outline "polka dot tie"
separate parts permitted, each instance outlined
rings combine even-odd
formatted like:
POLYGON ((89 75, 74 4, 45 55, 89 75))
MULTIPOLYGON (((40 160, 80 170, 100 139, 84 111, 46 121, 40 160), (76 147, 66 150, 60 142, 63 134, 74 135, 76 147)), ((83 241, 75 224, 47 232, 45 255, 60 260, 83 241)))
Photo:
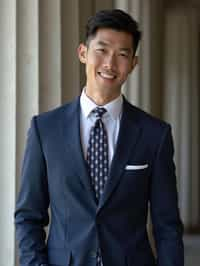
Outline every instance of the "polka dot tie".
MULTIPOLYGON (((101 108, 97 107, 92 111, 95 115, 96 116, 96 120, 94 125, 91 129, 89 139, 87 154, 87 160, 89 168, 89 172, 91 177, 91 180, 97 202, 98 203, 101 196, 102 196, 104 189, 105 184, 108 178, 109 165, 108 154, 108 144, 107 133, 104 125, 102 120, 102 116, 108 111, 104 108, 101 108)), ((96 266, 103 266, 100 248, 97 252, 96 262, 96 266)))
POLYGON ((89 168, 89 172, 91 177, 92 185, 93 186, 97 202, 98 202, 102 194, 103 194, 104 186, 107 180, 108 176, 108 169, 109 165, 108 158, 108 146, 107 133, 102 120, 102 117, 106 110, 105 108, 101 108, 97 107, 92 111, 96 116, 96 121, 93 127, 91 128, 89 140, 87 154, 87 160, 89 168))

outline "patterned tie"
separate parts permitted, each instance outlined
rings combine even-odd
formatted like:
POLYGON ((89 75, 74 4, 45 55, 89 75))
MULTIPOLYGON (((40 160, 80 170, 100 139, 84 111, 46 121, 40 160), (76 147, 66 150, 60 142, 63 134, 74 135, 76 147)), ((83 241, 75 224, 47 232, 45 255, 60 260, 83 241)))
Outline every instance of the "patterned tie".
MULTIPOLYGON (((102 118, 103 114, 108 111, 104 108, 101 108, 97 107, 92 111, 96 116, 96 120, 94 126, 91 128, 89 140, 87 152, 87 160, 89 168, 89 171, 91 178, 92 185, 94 189, 95 195, 97 202, 99 202, 99 200, 103 192, 105 184, 108 178, 109 165, 108 154, 108 144, 107 133, 103 123, 102 118)), ((96 266, 103 266, 102 260, 101 253, 100 249, 98 249, 96 259, 96 266)))
POLYGON ((102 119, 103 114, 106 112, 106 109, 97 107, 92 111, 96 116, 96 121, 93 127, 91 128, 89 140, 87 152, 87 160, 89 168, 89 172, 91 177, 92 185, 93 186, 97 202, 98 202, 102 194, 103 194, 104 186, 107 180, 108 176, 109 165, 108 158, 108 146, 107 133, 104 125, 102 119))

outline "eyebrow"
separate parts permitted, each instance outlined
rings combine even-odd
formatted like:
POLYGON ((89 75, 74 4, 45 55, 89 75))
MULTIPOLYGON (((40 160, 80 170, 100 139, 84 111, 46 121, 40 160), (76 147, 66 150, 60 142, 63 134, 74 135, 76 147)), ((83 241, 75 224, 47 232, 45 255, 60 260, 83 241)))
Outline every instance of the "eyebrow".
MULTIPOLYGON (((99 41, 98 40, 97 45, 105 46, 109 46, 109 44, 103 41, 99 41)), ((125 52, 130 53, 133 51, 129 48, 120 48, 120 51, 124 51, 125 52)))
POLYGON ((103 41, 99 41, 98 40, 97 45, 105 46, 109 46, 108 43, 107 43, 103 41))

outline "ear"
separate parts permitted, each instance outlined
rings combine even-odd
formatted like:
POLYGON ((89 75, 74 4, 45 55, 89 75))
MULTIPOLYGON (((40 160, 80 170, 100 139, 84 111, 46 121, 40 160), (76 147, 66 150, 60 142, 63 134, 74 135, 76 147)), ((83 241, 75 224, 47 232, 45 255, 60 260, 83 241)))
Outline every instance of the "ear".
POLYGON ((86 62, 87 49, 86 45, 85 45, 82 43, 81 43, 78 48, 77 51, 79 59, 81 63, 85 64, 86 62))
POLYGON ((134 56, 132 60, 132 64, 130 72, 133 70, 138 63, 138 56, 134 56))

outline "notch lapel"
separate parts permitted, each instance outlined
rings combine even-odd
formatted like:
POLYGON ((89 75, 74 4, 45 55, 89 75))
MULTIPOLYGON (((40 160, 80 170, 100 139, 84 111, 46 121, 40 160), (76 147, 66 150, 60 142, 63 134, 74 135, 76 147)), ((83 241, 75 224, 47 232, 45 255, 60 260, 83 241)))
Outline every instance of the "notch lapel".
POLYGON ((140 128, 137 124, 136 122, 136 118, 134 116, 134 111, 129 103, 124 99, 123 110, 121 121, 120 129, 117 143, 116 148, 111 165, 109 177, 107 183, 105 187, 105 190, 101 198, 99 203, 98 210, 100 210, 109 198, 119 182, 122 174, 125 168, 127 162, 129 158, 130 153, 133 152, 135 146, 138 140, 140 133, 140 128))
POLYGON ((93 199, 93 200, 96 205, 94 194, 91 183, 89 173, 87 168, 87 164, 84 157, 82 147, 80 133, 80 97, 77 98, 79 99, 77 99, 68 106, 67 105, 64 111, 63 122, 62 120, 63 127, 62 129, 63 133, 63 137, 67 159, 70 165, 68 165, 76 175, 74 175, 78 177, 85 188, 89 193, 93 199))

